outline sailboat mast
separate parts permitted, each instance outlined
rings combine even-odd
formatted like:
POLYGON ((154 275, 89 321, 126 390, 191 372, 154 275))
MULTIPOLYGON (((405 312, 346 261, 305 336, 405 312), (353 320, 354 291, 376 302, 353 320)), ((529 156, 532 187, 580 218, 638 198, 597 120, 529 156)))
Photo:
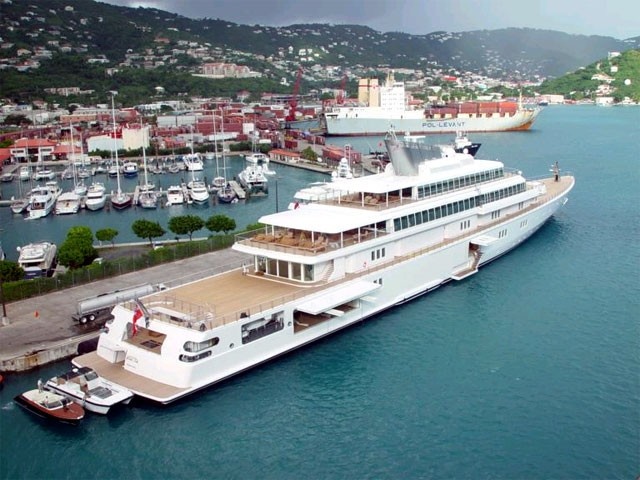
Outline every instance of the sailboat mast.
POLYGON ((144 128, 142 121, 142 117, 141 122, 142 144, 143 162, 144 168, 145 188, 148 189, 149 187, 148 176, 147 172, 146 149, 146 141, 147 137, 146 135, 147 131, 145 126, 144 128))
POLYGON ((117 176, 117 181, 118 195, 122 194, 121 193, 120 178, 119 174, 120 172, 118 160, 118 154, 116 132, 115 107, 114 99, 117 92, 111 91, 112 99, 112 116, 113 130, 113 134, 115 157, 117 176))

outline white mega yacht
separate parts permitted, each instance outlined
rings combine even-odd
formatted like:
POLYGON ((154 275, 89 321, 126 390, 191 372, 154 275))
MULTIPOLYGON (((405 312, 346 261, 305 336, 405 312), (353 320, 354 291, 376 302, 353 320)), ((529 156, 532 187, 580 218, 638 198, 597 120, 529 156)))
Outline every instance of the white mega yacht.
POLYGON ((520 172, 508 171, 500 161, 477 159, 450 146, 430 146, 419 142, 400 140, 391 131, 385 139, 391 162, 381 173, 329 184, 337 193, 303 206, 260 217, 261 230, 238 234, 233 249, 246 254, 246 261, 234 269, 116 306, 98 342, 97 351, 73 359, 74 364, 91 368, 142 397, 162 403, 171 402, 426 293, 450 281, 460 281, 477 273, 479 268, 516 247, 538 230, 565 202, 576 181, 569 173, 528 181, 520 172))

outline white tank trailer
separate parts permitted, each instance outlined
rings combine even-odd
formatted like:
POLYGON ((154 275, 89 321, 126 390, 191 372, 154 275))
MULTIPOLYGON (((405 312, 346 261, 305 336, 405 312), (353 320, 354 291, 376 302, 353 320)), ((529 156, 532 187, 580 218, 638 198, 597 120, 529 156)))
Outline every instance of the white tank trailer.
POLYGON ((141 297, 167 288, 161 284, 154 285, 150 284, 143 284, 137 286, 116 290, 80 300, 77 302, 76 313, 72 315, 73 320, 81 324, 97 321, 105 321, 112 318, 111 311, 115 305, 141 297))

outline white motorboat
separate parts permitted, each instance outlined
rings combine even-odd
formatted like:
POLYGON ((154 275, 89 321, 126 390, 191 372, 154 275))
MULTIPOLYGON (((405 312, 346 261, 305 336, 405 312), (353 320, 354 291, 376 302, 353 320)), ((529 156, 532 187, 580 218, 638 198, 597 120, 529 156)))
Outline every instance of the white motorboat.
POLYGON ((238 175, 238 180, 245 191, 252 195, 266 195, 268 192, 268 180, 263 170, 263 166, 250 164, 245 167, 238 175))
POLYGON ((22 181, 27 181, 31 179, 30 167, 26 166, 21 166, 19 172, 19 180, 22 181))
POLYGON ((146 191, 139 194, 138 199, 139 204, 142 208, 149 209, 153 209, 157 208, 158 204, 158 198, 155 192, 151 191, 146 191))
POLYGON ((15 174, 12 172, 6 172, 0 176, 0 182, 7 183, 12 182, 14 179, 15 178, 15 174))
POLYGON ((25 272, 25 278, 31 278, 51 276, 56 267, 57 255, 57 246, 51 242, 41 241, 43 242, 32 243, 18 248, 19 253, 18 264, 25 272))
POLYGON ((89 210, 94 211, 102 209, 106 203, 106 190, 104 184, 98 182, 94 182, 88 187, 85 203, 85 207, 89 210))
POLYGON ((122 168, 122 172, 124 176, 129 178, 136 177, 138 174, 138 165, 134 162, 125 162, 122 168))
POLYGON ((201 204, 205 204, 209 201, 210 195, 207 187, 205 182, 195 178, 187 184, 189 196, 194 203, 201 204))
POLYGON ((57 197, 55 197, 51 189, 46 186, 37 186, 32 189, 29 197, 28 214, 28 219, 37 219, 45 217, 51 213, 54 208, 57 197))
POLYGON ((264 175, 274 175, 278 172, 271 170, 269 166, 270 162, 269 156, 263 153, 255 151, 245 156, 245 161, 250 164, 262 167, 262 171, 264 175))
POLYGON ((385 139, 391 162, 383 172, 330 184, 341 193, 330 200, 262 216, 258 221, 264 227, 237 235, 233 248, 247 257, 229 270, 140 298, 138 302, 117 304, 107 330, 100 335, 96 352, 73 358, 74 365, 91 367, 104 377, 132 390, 135 394, 163 404, 171 402, 337 332, 429 292, 448 282, 461 281, 479 272, 480 267, 506 254, 531 236, 566 203, 576 180, 566 173, 528 181, 521 172, 509 170, 498 160, 480 160, 468 154, 456 153, 450 144, 425 155, 421 146, 400 140, 391 131, 385 139), (258 299, 246 292, 260 292, 258 299))
POLYGON ((28 198, 15 198, 11 200, 10 208, 14 214, 23 214, 27 209, 31 200, 27 197, 28 198))
POLYGON ((81 199, 76 193, 72 192, 64 192, 60 194, 55 203, 55 213, 58 215, 73 214, 78 213, 80 207, 81 199))
POLYGON ((167 205, 179 205, 183 204, 185 200, 184 198, 184 194, 183 190, 181 186, 171 185, 167 190, 167 205))
POLYGON ((33 175, 33 180, 36 181, 51 180, 55 179, 56 175, 54 171, 48 168, 44 167, 37 168, 33 175))
POLYGON ((343 158, 339 161, 338 165, 334 171, 332 171, 332 180, 343 179, 350 179, 354 178, 349 159, 347 158, 343 158))
POLYGON ((183 161, 187 171, 202 171, 204 168, 203 162, 201 159, 199 154, 195 153, 190 153, 192 154, 187 154, 183 156, 183 161))
POLYGON ((100 414, 107 414, 112 407, 118 404, 128 404, 133 397, 133 393, 125 388, 100 377, 93 369, 86 368, 75 368, 63 374, 53 377, 46 382, 45 388, 65 397, 89 411, 100 414))

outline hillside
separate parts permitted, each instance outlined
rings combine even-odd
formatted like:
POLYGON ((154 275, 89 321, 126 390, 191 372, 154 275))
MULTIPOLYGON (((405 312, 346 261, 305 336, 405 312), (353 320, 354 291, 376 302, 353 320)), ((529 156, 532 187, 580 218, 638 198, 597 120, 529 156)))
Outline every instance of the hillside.
POLYGON ((561 94, 568 98, 579 100, 586 98, 592 98, 598 93, 614 97, 615 101, 619 102, 628 97, 636 102, 640 102, 640 50, 629 50, 616 57, 602 59, 559 78, 548 80, 542 83, 538 91, 543 94, 547 93, 561 94))
POLYGON ((382 33, 367 27, 355 25, 293 25, 286 27, 268 27, 241 25, 214 19, 195 20, 152 8, 131 8, 115 6, 88 0, 47 0, 8 3, 4 0, 0 7, 0 29, 3 44, 14 44, 14 49, 1 49, 0 58, 7 58, 18 48, 32 49, 44 45, 63 45, 72 50, 83 51, 89 56, 104 55, 113 65, 123 61, 129 51, 141 52, 154 47, 159 37, 173 42, 184 40, 210 46, 221 54, 241 55, 246 54, 294 62, 312 63, 301 57, 300 50, 311 50, 311 62, 323 65, 335 65, 375 67, 385 63, 396 68, 422 68, 432 65, 484 74, 497 78, 506 78, 515 75, 527 79, 555 77, 605 57, 609 51, 621 51, 640 47, 640 38, 620 40, 609 37, 573 35, 553 31, 518 28, 451 33, 436 32, 421 36, 395 32, 382 33))
POLYGON ((345 75, 351 80, 346 88, 354 92, 357 77, 384 76, 383 67, 395 68, 399 78, 417 78, 435 84, 445 75, 459 76, 466 72, 503 82, 539 82, 547 78, 559 76, 606 57, 609 52, 640 48, 640 37, 623 40, 600 36, 571 35, 553 31, 517 28, 463 32, 435 32, 425 35, 412 35, 400 32, 379 32, 365 26, 313 24, 272 27, 241 25, 217 19, 195 20, 153 8, 128 8, 87 0, 39 0, 35 2, 0 0, 0 97, 17 102, 29 102, 43 98, 64 103, 71 100, 46 92, 52 88, 74 87, 81 92, 75 101, 90 102, 104 101, 106 91, 116 89, 122 102, 131 104, 153 96, 155 87, 162 86, 167 97, 234 95, 240 90, 290 93, 299 67, 305 68, 301 93, 328 87, 337 89, 345 75), (223 62, 250 68, 252 78, 229 78, 214 80, 198 77, 205 63, 223 62))

